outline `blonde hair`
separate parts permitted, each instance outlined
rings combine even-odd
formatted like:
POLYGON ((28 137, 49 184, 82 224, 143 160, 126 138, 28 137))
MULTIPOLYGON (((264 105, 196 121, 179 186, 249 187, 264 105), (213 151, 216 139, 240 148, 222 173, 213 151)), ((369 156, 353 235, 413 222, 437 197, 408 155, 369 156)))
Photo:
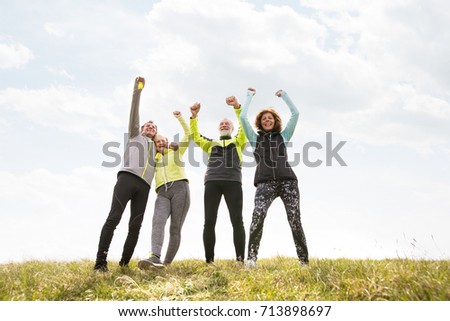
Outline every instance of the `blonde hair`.
POLYGON ((158 139, 161 139, 165 141, 165 147, 168 148, 169 143, 168 138, 162 135, 158 134, 156 134, 153 139, 154 142, 156 143, 158 139))

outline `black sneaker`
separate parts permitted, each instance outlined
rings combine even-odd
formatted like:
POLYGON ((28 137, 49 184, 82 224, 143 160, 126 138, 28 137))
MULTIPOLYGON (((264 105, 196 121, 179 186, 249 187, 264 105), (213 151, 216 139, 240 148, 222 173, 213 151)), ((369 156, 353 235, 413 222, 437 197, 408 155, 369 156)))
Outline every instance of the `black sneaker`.
POLYGON ((109 270, 107 266, 107 262, 96 262, 96 264, 94 266, 94 271, 104 272, 108 272, 109 270))
POLYGON ((130 263, 122 260, 120 261, 119 262, 119 266, 124 268, 128 268, 129 267, 128 264, 130 263))
POLYGON ((151 256, 150 258, 143 260, 139 261, 138 264, 138 268, 142 270, 148 270, 154 268, 163 268, 164 266, 164 265, 160 260, 159 258, 155 256, 151 256))

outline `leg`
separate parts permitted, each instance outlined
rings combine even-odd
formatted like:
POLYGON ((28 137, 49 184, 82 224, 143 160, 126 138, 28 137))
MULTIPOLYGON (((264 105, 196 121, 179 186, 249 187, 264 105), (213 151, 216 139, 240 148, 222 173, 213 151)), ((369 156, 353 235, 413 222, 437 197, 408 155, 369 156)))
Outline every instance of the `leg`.
POLYGON ((164 239, 166 222, 170 215, 171 209, 170 199, 168 197, 167 192, 163 189, 159 189, 157 198, 155 204, 154 213, 152 221, 151 247, 152 255, 161 256, 161 250, 163 245, 164 239))
POLYGON ((124 174, 121 173, 118 175, 118 179, 114 188, 111 207, 109 214, 102 228, 98 246, 98 249, 96 261, 96 265, 106 265, 107 256, 114 232, 121 219, 126 206, 132 195, 128 174, 124 174))
POLYGON ((242 216, 243 196, 241 183, 237 182, 224 182, 225 186, 224 193, 224 197, 229 211, 230 217, 231 222, 233 227, 233 239, 235 248, 236 256, 237 261, 243 261, 245 257, 245 231, 242 216))
POLYGON ((135 187, 135 191, 131 200, 131 213, 130 217, 128 233, 124 246, 121 261, 118 263, 123 266, 127 266, 133 254, 133 253, 138 240, 140 230, 144 216, 149 194, 150 186, 141 179, 137 177, 134 180, 135 187))
POLYGON ((190 192, 188 183, 184 181, 175 182, 171 189, 173 194, 171 201, 171 205, 172 210, 170 215, 171 219, 169 244, 168 245, 167 250, 164 261, 165 264, 170 264, 173 260, 179 248, 181 240, 181 230, 187 214, 190 204, 190 192))
POLYGON ((298 186, 298 182, 295 180, 284 181, 281 185, 281 195, 280 195, 285 207, 289 224, 290 225, 297 253, 300 262, 304 263, 308 263, 308 252, 306 240, 304 232, 302 227, 300 211, 300 198, 298 186))
POLYGON ((248 250, 248 260, 252 260, 256 261, 258 253, 260 242, 262 236, 263 228, 264 221, 267 214, 268 209, 274 200, 277 196, 276 191, 276 184, 271 182, 257 184, 257 189, 255 193, 255 205, 252 217, 252 220, 250 228, 250 232, 248 250))
POLYGON ((203 239, 205 251, 205 257, 207 262, 209 263, 214 261, 215 233, 215 227, 217 219, 218 209, 222 195, 222 192, 220 186, 220 182, 207 182, 205 185, 204 199, 205 217, 204 227, 203 234, 203 239))

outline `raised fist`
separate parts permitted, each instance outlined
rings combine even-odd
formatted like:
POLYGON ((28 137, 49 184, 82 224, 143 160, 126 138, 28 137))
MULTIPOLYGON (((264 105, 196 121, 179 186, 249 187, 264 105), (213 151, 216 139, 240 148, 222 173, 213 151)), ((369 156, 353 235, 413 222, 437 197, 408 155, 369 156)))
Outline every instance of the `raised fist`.
POLYGON ((238 100, 235 96, 231 96, 226 98, 226 104, 230 106, 233 106, 235 108, 239 108, 239 104, 240 105, 238 100))
POLYGON ((136 76, 135 83, 137 84, 137 88, 141 90, 145 87, 145 79, 142 77, 138 76, 137 78, 136 76))
POLYGON ((200 111, 201 105, 199 102, 194 103, 190 108, 191 112, 193 118, 196 118, 199 111, 200 111))
POLYGON ((179 149, 179 144, 175 142, 171 142, 169 145, 169 149, 173 149, 171 150, 176 151, 179 149))

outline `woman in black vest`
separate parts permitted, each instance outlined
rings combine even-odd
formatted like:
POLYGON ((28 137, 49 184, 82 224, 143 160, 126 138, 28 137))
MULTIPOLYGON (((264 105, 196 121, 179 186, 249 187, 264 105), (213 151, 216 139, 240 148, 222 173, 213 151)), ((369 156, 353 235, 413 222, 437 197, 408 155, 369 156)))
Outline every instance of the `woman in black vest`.
POLYGON ((286 144, 291 138, 296 126, 299 114, 297 109, 285 91, 280 90, 276 92, 276 96, 280 97, 285 101, 291 112, 291 116, 284 130, 282 130, 282 121, 276 110, 271 108, 261 110, 256 117, 255 124, 257 132, 253 130, 247 118, 248 108, 252 98, 257 91, 250 87, 247 92, 247 98, 240 115, 240 119, 247 138, 253 148, 257 167, 255 172, 254 183, 256 187, 255 203, 250 230, 247 263, 247 267, 255 267, 265 219, 268 209, 276 197, 280 197, 284 204, 288 220, 293 236, 298 258, 301 265, 308 265, 308 251, 306 241, 301 222, 300 209, 300 199, 297 178, 288 161, 286 144))

